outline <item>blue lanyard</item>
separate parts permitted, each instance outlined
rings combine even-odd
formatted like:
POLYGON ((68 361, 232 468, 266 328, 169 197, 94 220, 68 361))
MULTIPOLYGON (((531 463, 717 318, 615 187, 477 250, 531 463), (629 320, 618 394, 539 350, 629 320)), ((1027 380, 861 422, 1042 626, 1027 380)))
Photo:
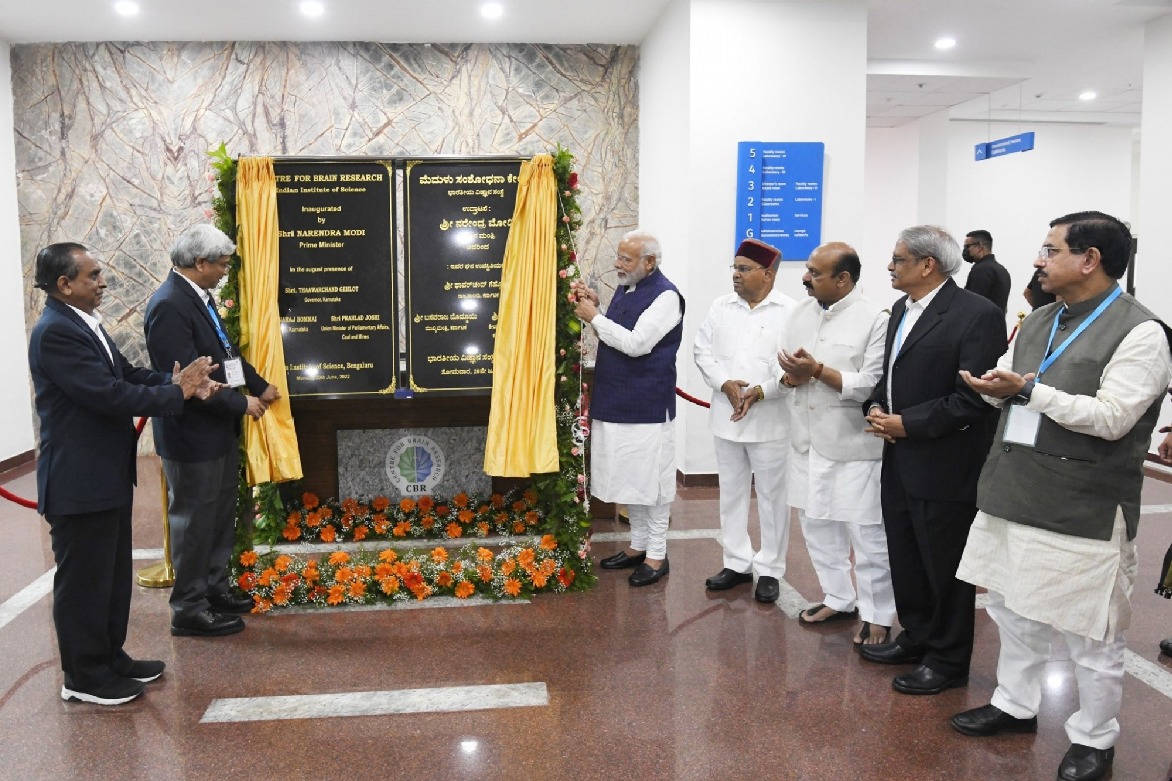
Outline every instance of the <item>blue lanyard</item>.
POLYGON ((892 353, 893 357, 898 356, 899 352, 902 347, 903 339, 903 332, 906 319, 908 315, 908 309, 905 303, 905 310, 899 323, 895 337, 892 353))
POLYGON ((1048 369, 1070 344, 1116 300, 1122 293, 1121 288, 1116 287, 1113 293, 1106 298, 1076 329, 1053 353, 1050 352, 1059 324, 1059 320, 1062 314, 1062 308, 1057 311, 1046 348, 1046 354, 1037 373, 1038 378, 1048 369))
POLYGON ((208 299, 205 300, 206 307, 211 317, 212 322, 223 347, 228 357, 231 358, 233 354, 233 350, 225 332, 222 327, 209 292, 208 299))

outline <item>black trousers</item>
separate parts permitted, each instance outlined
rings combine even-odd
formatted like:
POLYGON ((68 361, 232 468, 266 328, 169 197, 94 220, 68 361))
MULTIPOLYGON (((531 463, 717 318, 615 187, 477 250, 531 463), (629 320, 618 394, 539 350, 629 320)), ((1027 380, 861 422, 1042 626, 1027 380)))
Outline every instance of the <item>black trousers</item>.
POLYGON ((896 459, 888 459, 884 464, 881 482, 881 498, 897 613, 903 630, 896 640, 905 649, 924 654, 924 664, 936 672, 951 677, 967 675, 971 659, 974 633, 975 587, 955 577, 977 509, 973 503, 921 499, 907 495, 900 477, 896 459))
POLYGON ((132 589, 131 503, 124 507, 91 513, 47 516, 55 561, 53 616, 66 687, 73 689, 91 690, 102 685, 127 668, 131 660, 123 650, 127 632, 132 589))

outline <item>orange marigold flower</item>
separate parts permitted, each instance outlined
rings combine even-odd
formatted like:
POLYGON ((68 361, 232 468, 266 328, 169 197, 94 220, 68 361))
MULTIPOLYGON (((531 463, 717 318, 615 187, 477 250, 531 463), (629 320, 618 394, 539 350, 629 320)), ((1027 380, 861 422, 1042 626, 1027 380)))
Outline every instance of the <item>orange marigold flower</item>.
POLYGON ((451 522, 445 528, 445 532, 449 538, 458 538, 462 536, 463 532, 463 528, 456 522, 451 522))
POLYGON ((285 584, 282 584, 274 589, 272 596, 272 602, 277 605, 287 605, 292 594, 292 588, 285 584))
POLYGON ((539 521, 540 517, 538 512, 532 510, 527 512, 525 516, 525 520, 528 525, 536 525, 539 521))
POLYGON ((518 521, 513 524, 512 529, 514 533, 523 533, 526 527, 524 522, 518 521))
POLYGON ((312 584, 320 580, 321 575, 316 566, 316 562, 310 562, 302 572, 301 576, 305 579, 307 583, 312 584))
POLYGON ((363 524, 358 524, 353 531, 353 539, 356 541, 360 541, 366 538, 368 534, 368 527, 363 524))
POLYGON ((400 583, 396 577, 392 576, 387 576, 379 579, 380 590, 386 595, 390 595, 398 591, 400 583))
POLYGON ((241 574, 238 579, 237 583, 240 589, 247 592, 251 591, 256 587, 257 581, 256 573, 248 571, 241 574))
POLYGON ((491 497, 491 502, 494 507, 498 509, 503 508, 504 504, 504 496, 498 493, 494 493, 491 497))
POLYGON ((356 499, 352 498, 347 498, 342 501, 341 506, 346 513, 351 514, 360 506, 356 499))
POLYGON ((363 579, 368 579, 372 573, 371 567, 367 565, 360 565, 355 568, 355 573, 358 578, 363 579))
POLYGON ((390 503, 389 499, 386 497, 381 495, 373 498, 370 504, 373 509, 378 513, 382 513, 389 507, 390 503))
POLYGON ((349 562, 351 557, 347 552, 341 551, 338 551, 331 553, 328 559, 328 563, 335 566, 347 563, 349 562))
POLYGON ((493 578, 493 572, 490 566, 484 565, 479 565, 477 568, 477 574, 482 582, 490 582, 493 578))
POLYGON ((379 514, 372 517, 373 528, 376 534, 383 535, 385 534, 390 525, 389 521, 385 515, 379 514))
POLYGON ((366 583, 361 580, 354 580, 349 587, 349 593, 351 598, 360 600, 360 599, 364 598, 366 590, 366 583))
POLYGON ((504 591, 509 595, 514 597, 519 595, 521 590, 522 585, 520 581, 514 578, 507 578, 504 584, 504 591))
POLYGON ((379 553, 379 560, 388 563, 394 563, 398 558, 398 554, 393 549, 385 549, 379 553))
POLYGON ((421 585, 416 588, 412 589, 412 591, 418 600, 422 601, 432 594, 432 589, 426 585, 421 585))
POLYGON ((330 605, 337 605, 342 603, 345 598, 346 587, 340 584, 332 586, 328 589, 328 596, 326 601, 330 605))
POLYGON ((262 614, 270 611, 272 607, 272 603, 269 599, 259 599, 254 606, 252 612, 255 613, 262 614))
POLYGON ((487 522, 482 521, 477 524, 477 529, 480 535, 485 536, 489 533, 490 526, 487 522))
POLYGON ((547 577, 553 574, 556 568, 557 564, 555 559, 550 558, 543 560, 538 570, 547 577))
POLYGON ((489 549, 480 546, 477 551, 477 558, 481 561, 486 562, 490 562, 493 560, 494 556, 493 552, 489 549))
POLYGON ((320 539, 327 543, 336 541, 337 533, 335 527, 331 524, 325 524, 320 531, 320 539))
POLYGON ((328 590, 323 586, 318 585, 313 587, 310 594, 310 599, 314 601, 324 599, 328 593, 328 590))
POLYGON ((296 526, 286 526, 282 532, 282 536, 287 540, 294 541, 300 538, 302 533, 300 528, 296 526))
POLYGON ((393 564, 393 568, 394 572, 398 577, 403 578, 411 569, 407 567, 402 561, 393 564))
POLYGON ((324 519, 332 518, 334 514, 332 509, 328 506, 324 506, 318 511, 324 519))
POLYGON ((457 598, 465 599, 471 596, 475 591, 475 587, 470 581, 463 581, 456 585, 454 593, 457 598))
POLYGON ((392 531, 392 535, 398 537, 405 537, 411 528, 411 524, 407 521, 399 521, 394 527, 392 531))
POLYGON ((453 581, 451 574, 445 571, 441 571, 436 578, 436 583, 438 587, 443 588, 449 587, 453 581))
POLYGON ((450 509, 447 505, 441 504, 436 506, 435 511, 436 515, 443 517, 449 515, 450 509))
POLYGON ((558 581, 561 583, 563 587, 569 587, 573 582, 575 578, 575 572, 567 568, 563 567, 560 570, 557 576, 558 581))
POLYGON ((354 579, 355 575, 353 569, 346 567, 340 567, 335 573, 334 578, 337 583, 346 583, 354 579))
POLYGON ((524 499, 530 504, 534 504, 537 502, 538 496, 535 490, 531 489, 527 489, 523 494, 524 499))
POLYGON ((419 572, 413 571, 407 571, 402 577, 403 584, 414 592, 419 587, 423 585, 423 577, 419 572))
POLYGON ((463 508, 467 506, 469 501, 469 497, 467 493, 463 492, 460 492, 453 497, 452 502, 457 508, 463 508))
POLYGON ((508 523, 509 519, 509 515, 504 512, 498 512, 494 517, 495 522, 502 526, 508 523))
POLYGON ((533 565, 536 559, 535 551, 531 548, 523 548, 518 554, 517 559, 521 566, 527 568, 533 565))
POLYGON ((429 495, 421 495, 418 500, 418 507, 423 512, 429 512, 434 506, 434 499, 429 495))
POLYGON ((278 573, 273 568, 268 568, 261 572, 257 579, 257 583, 261 586, 266 587, 270 585, 273 581, 278 579, 278 573))
POLYGON ((512 509, 516 512, 521 512, 526 509, 526 505, 524 501, 519 500, 512 503, 512 509))
POLYGON ((436 520, 435 516, 429 515, 425 515, 421 520, 421 526, 425 529, 429 530, 435 526, 436 520))
POLYGON ((516 562, 511 559, 505 559, 501 564, 501 571, 506 577, 512 574, 516 567, 516 562))
POLYGON ((448 552, 446 548, 442 547, 437 547, 432 550, 431 555, 432 560, 436 563, 442 563, 447 561, 448 557, 448 552))
POLYGON ((462 509, 457 514, 458 520, 462 523, 470 523, 474 519, 475 515, 470 509, 462 509))
POLYGON ((318 527, 322 521, 322 516, 320 512, 314 511, 307 514, 306 519, 306 523, 309 527, 314 528, 318 527))
POLYGON ((272 565, 277 571, 283 573, 287 571, 292 562, 292 558, 287 555, 279 555, 272 565))
POLYGON ((241 553, 239 560, 241 565, 247 567, 252 567, 258 561, 258 556, 254 550, 248 550, 241 553))
POLYGON ((297 582, 301 580, 301 576, 295 572, 289 572, 281 576, 280 581, 283 584, 293 586, 297 584, 297 582))
POLYGON ((416 508, 416 501, 409 497, 403 497, 399 503, 399 510, 405 513, 413 512, 416 508))
POLYGON ((305 492, 302 497, 302 504, 307 509, 312 509, 318 506, 319 502, 319 498, 312 492, 305 492))
POLYGON ((389 576, 393 574, 394 570, 393 566, 390 563, 382 562, 375 566, 374 571, 377 577, 381 578, 389 576))
POLYGON ((540 546, 541 548, 547 550, 555 550, 557 547, 557 539, 552 535, 546 534, 541 537, 540 546))
POLYGON ((534 572, 530 575, 535 588, 541 588, 545 587, 548 581, 548 576, 543 574, 540 572, 534 572))
POLYGON ((481 505, 476 508, 476 513, 481 515, 485 514, 489 511, 489 507, 486 503, 481 505))
POLYGON ((294 510, 289 513, 286 520, 287 525, 299 525, 302 519, 301 511, 294 510))

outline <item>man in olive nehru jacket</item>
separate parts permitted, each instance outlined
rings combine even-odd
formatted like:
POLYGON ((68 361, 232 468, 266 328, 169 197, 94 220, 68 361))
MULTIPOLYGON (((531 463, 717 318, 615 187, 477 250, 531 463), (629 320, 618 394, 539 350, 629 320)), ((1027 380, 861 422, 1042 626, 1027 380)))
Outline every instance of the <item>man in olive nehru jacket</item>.
POLYGON ((1081 707, 1064 725, 1072 744, 1059 766, 1059 780, 1087 781, 1103 777, 1112 767, 1123 684, 1125 638, 1131 612, 1130 597, 1137 568, 1135 543, 1146 454, 1172 370, 1168 329, 1148 310, 1117 286, 1127 267, 1132 234, 1124 223, 1100 212, 1080 212, 1054 220, 1036 261, 1043 288, 1062 299, 1031 314, 997 367, 978 377, 962 372, 965 381, 1002 411, 995 440, 978 481, 978 509, 956 576, 988 590, 987 612, 997 625, 1002 643, 992 704, 954 715, 951 726, 966 735, 987 736, 1003 732, 1036 732, 1043 679, 1055 629, 1063 636, 1075 669, 1081 707))
POLYGON ((694 360, 704 380, 712 390, 709 428, 713 431, 720 492, 720 512, 723 568, 704 584, 710 590, 726 590, 757 578, 756 601, 775 602, 780 594, 780 578, 784 576, 789 527, 785 487, 786 460, 789 452, 788 410, 779 385, 780 369, 775 358, 784 343, 785 322, 795 302, 774 289, 777 263, 782 253, 774 247, 748 238, 740 244, 731 267, 733 292, 716 298, 694 342, 694 360), (761 531, 761 549, 755 553, 748 532, 749 501, 755 480, 761 531))
POLYGON ((634 231, 622 236, 614 263, 619 285, 605 315, 598 311, 599 296, 581 282, 575 284, 577 316, 594 328, 599 340, 591 409, 591 493, 605 501, 627 504, 631 529, 631 546, 599 562, 606 569, 636 568, 629 578, 630 586, 649 586, 669 574, 666 543, 671 501, 675 498, 675 416, 676 354, 681 341, 684 299, 659 268, 661 253, 659 242, 649 233, 634 231))

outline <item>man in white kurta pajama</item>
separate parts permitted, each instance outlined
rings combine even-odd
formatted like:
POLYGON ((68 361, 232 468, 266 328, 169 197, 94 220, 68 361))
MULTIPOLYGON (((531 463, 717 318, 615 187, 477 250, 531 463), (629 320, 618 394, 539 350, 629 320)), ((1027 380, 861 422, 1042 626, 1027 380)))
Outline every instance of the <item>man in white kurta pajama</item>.
POLYGON ((1060 301, 1038 309, 1024 321, 1013 344, 994 369, 979 378, 961 373, 974 389, 1003 410, 996 438, 980 477, 976 515, 956 577, 989 589, 987 611, 998 627, 1001 641, 996 690, 989 705, 956 714, 950 724, 964 734, 981 737, 1007 732, 1036 732, 1045 667, 1055 629, 1064 639, 1075 669, 1080 708, 1065 724, 1071 745, 1059 767, 1059 781, 1095 781, 1110 771, 1120 730, 1117 718, 1122 698, 1125 642, 1136 570, 1135 536, 1139 518, 1143 465, 1172 367, 1167 328, 1152 313, 1118 288, 1116 280, 1126 272, 1132 235, 1124 223, 1095 211, 1055 219, 1037 260, 1043 290, 1059 295, 1060 301))
POLYGON ((855 639, 856 644, 886 642, 896 611, 880 499, 882 441, 866 433, 861 408, 881 376, 889 312, 863 298, 855 286, 862 268, 857 253, 847 244, 831 243, 818 247, 807 261, 803 283, 810 297, 796 306, 787 325, 786 348, 780 356, 784 385, 794 386, 788 478, 789 504, 797 509, 810 556, 824 594, 821 602, 799 613, 801 623, 810 625, 860 616, 863 623, 855 639), (855 587, 851 579, 851 547, 855 553, 855 587))
POLYGON ((671 504, 675 496, 675 357, 682 337, 683 297, 659 269, 661 252, 658 240, 645 232, 630 232, 620 242, 615 263, 619 285, 605 315, 598 312, 598 294, 578 282, 576 314, 594 329, 600 341, 591 404, 591 493, 604 501, 627 504, 631 529, 631 544, 627 549, 600 561, 604 569, 635 568, 628 580, 631 586, 649 586, 669 574, 666 543, 671 504))
POLYGON ((780 371, 775 358, 783 342, 784 326, 794 300, 773 289, 780 251, 764 243, 747 238, 738 248, 732 267, 733 292, 716 298, 694 341, 694 360, 706 384, 712 389, 709 425, 713 433, 718 475, 723 569, 705 582, 708 590, 725 590, 757 578, 755 600, 767 603, 777 601, 784 572, 789 532, 788 509, 785 493, 785 474, 788 452, 787 409, 778 382, 780 371), (748 529, 750 495, 755 481, 761 537, 760 550, 754 552, 748 529))

